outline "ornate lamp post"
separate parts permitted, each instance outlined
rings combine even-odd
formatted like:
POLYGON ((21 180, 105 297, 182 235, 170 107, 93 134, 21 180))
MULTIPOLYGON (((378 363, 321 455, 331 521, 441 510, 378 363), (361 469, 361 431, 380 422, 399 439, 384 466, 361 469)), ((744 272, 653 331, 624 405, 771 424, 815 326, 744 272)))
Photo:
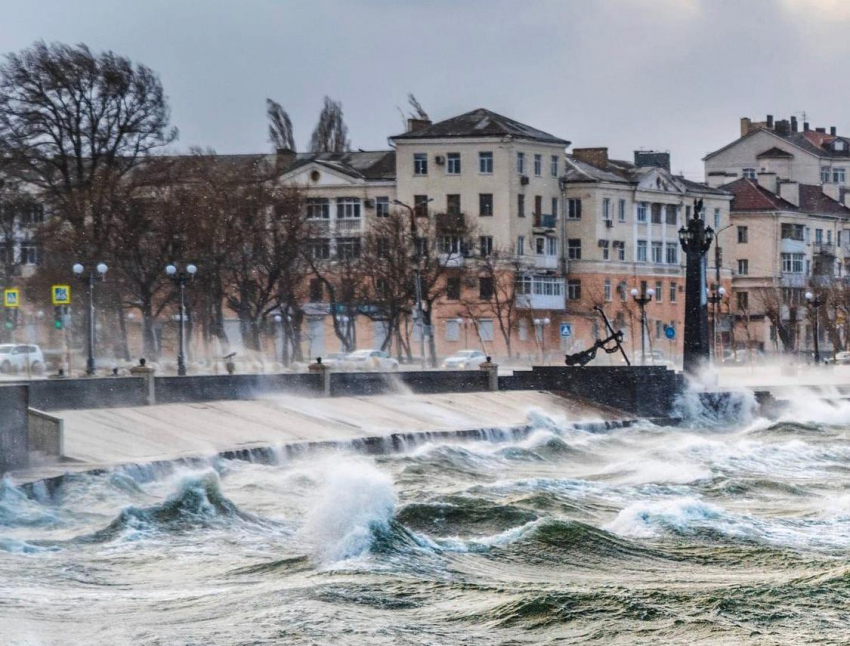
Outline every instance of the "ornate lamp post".
POLYGON ((633 288, 630 293, 634 300, 639 306, 641 314, 641 349, 642 365, 646 364, 645 342, 646 328, 645 306, 652 301, 655 293, 653 288, 647 289, 645 294, 641 294, 636 288, 633 288))
POLYGON ((717 351, 718 341, 717 337, 718 327, 718 307, 726 293, 725 287, 720 286, 719 289, 716 283, 714 286, 714 290, 711 295, 707 297, 707 302, 711 304, 713 309, 712 324, 712 350, 716 363, 717 359, 717 351))
POLYGON ((686 280, 684 350, 683 365, 684 371, 691 374, 696 374, 702 365, 710 359, 710 347, 708 329, 706 281, 706 255, 714 238, 714 230, 706 225, 702 218, 703 200, 695 201, 692 218, 679 231, 679 241, 686 255, 686 280))
POLYGON ((178 376, 186 376, 186 371, 184 345, 185 314, 184 293, 187 276, 192 279, 197 271, 197 267, 193 264, 188 264, 185 268, 185 272, 181 270, 179 271, 174 264, 169 264, 166 268, 167 275, 178 284, 179 288, 180 315, 179 322, 179 336, 178 365, 178 376))
POLYGON ((541 359, 544 364, 546 363, 545 340, 545 327, 551 324, 551 320, 547 317, 542 319, 536 317, 533 321, 541 342, 541 359))
POLYGON ((79 263, 74 264, 72 268, 74 275, 87 281, 88 309, 88 336, 87 349, 88 355, 86 369, 86 374, 90 376, 95 375, 96 365, 94 357, 95 335, 95 324, 94 291, 96 274, 100 279, 104 279, 109 267, 105 263, 101 262, 96 265, 96 272, 90 269, 85 279, 83 276, 85 269, 83 265, 79 263))
POLYGON ((813 327, 814 343, 814 360, 816 365, 820 363, 819 342, 819 307, 821 306, 822 302, 819 295, 815 295, 811 292, 806 292, 805 297, 811 307, 814 311, 813 327))

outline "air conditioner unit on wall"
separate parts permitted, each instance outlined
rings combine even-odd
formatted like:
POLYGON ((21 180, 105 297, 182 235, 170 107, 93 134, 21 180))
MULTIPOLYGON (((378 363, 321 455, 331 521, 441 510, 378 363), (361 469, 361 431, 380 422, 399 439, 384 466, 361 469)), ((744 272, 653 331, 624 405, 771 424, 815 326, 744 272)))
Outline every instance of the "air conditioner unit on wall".
POLYGON ((365 198, 364 203, 365 208, 373 208, 375 204, 375 203, 374 199, 366 199, 365 198))
POLYGON ((613 220, 607 220, 605 221, 607 229, 608 228, 613 228, 614 224, 613 220))
POLYGON ((529 183, 529 177, 524 175, 520 177, 521 185, 528 185, 529 183))
POLYGON ((435 163, 438 165, 443 165, 445 162, 445 157, 440 155, 436 155, 438 156, 435 156, 435 163))

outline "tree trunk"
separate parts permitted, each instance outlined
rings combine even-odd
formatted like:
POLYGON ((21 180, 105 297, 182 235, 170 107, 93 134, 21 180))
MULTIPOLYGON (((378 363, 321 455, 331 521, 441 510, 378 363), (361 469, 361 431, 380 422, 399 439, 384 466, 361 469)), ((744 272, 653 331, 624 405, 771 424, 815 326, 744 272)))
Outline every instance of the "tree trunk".
POLYGON ((117 309, 117 313, 120 335, 120 349, 123 360, 129 362, 131 358, 129 348, 124 308, 119 305, 117 309))

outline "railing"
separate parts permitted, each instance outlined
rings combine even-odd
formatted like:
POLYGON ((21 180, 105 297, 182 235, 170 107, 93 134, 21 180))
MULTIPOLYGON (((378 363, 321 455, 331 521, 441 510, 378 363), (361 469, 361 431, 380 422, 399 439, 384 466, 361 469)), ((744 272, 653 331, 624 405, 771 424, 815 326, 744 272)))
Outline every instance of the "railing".
POLYGON ((535 213, 533 217, 534 220, 533 225, 534 228, 555 229, 556 227, 556 221, 557 219, 555 215, 551 215, 541 214, 535 213))
POLYGON ((802 288, 806 286, 807 278, 804 273, 782 273, 781 278, 781 283, 783 287, 796 288, 802 288))
POLYGON ((354 219, 339 219, 335 221, 336 225, 336 231, 341 234, 358 233, 362 231, 363 225, 362 218, 358 218, 354 219))
POLYGON ((835 246, 831 243, 816 242, 814 245, 814 253, 826 255, 831 256, 835 256, 835 246))
POLYGON ((556 269, 558 266, 558 256, 540 255, 535 255, 534 258, 534 266, 541 269, 556 269))
POLYGON ((440 253, 438 257, 439 262, 442 266, 451 267, 459 267, 463 266, 465 260, 464 256, 458 253, 440 253))
POLYGON ((540 276, 533 276, 529 284, 527 277, 524 283, 518 283, 517 289, 527 293, 517 293, 516 306, 520 309, 563 310, 565 306, 565 286, 564 279, 540 276))

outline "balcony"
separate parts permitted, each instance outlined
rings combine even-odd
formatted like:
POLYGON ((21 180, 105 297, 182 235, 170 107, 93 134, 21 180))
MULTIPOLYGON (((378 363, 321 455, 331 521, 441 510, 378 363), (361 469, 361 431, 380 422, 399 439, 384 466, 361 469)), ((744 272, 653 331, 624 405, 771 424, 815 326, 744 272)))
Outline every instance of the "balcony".
POLYGON ((534 255, 534 267, 541 269, 545 269, 550 270, 558 268, 558 257, 549 255, 534 255))
POLYGON ((543 310, 565 310, 565 284, 564 279, 545 276, 525 276, 517 282, 516 308, 520 309, 543 310))
POLYGON ((314 237, 321 237, 329 235, 330 231, 330 219, 320 219, 307 219, 307 226, 309 227, 310 235, 314 237))
POLYGON ((465 217, 463 213, 455 212, 448 212, 444 213, 438 213, 435 220, 437 232, 442 233, 461 232, 465 230, 465 217))
POLYGON ((363 231, 363 222, 362 218, 352 218, 350 219, 339 219, 335 220, 336 228, 336 232, 341 235, 346 235, 360 233, 363 231))
POLYGON ((548 231, 555 231, 557 219, 555 215, 539 214, 535 213, 533 216, 533 227, 536 233, 542 233, 548 231))
POLYGON ((463 266, 465 261, 465 257, 458 253, 440 253, 438 256, 438 260, 440 265, 451 268, 458 268, 463 266))
POLYGON ((814 245, 814 253, 817 254, 834 257, 836 256, 836 250, 835 246, 831 243, 816 242, 814 245))
POLYGON ((802 288, 806 286, 807 278, 804 273, 782 273, 781 278, 781 286, 788 288, 802 288))

